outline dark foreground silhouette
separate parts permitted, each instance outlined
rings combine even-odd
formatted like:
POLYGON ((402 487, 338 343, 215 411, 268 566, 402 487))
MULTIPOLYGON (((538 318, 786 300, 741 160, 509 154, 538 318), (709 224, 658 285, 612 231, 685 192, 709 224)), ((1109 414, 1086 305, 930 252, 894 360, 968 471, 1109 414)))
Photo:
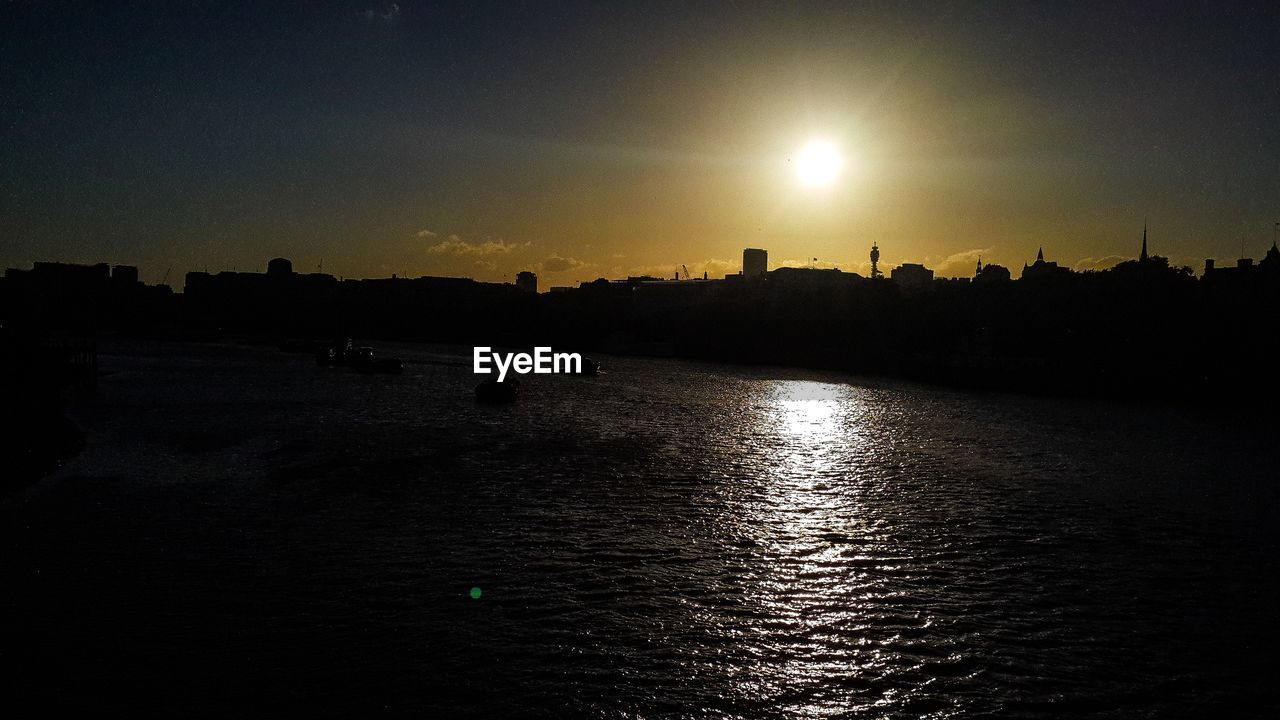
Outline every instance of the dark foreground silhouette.
POLYGON ((30 271, 9 270, 0 285, 0 320, 4 329, 3 375, 8 394, 15 398, 6 456, 24 452, 24 466, 45 467, 76 444, 61 410, 69 387, 91 388, 93 340, 101 332, 181 338, 214 338, 231 334, 279 344, 285 350, 315 352, 320 364, 342 364, 367 373, 399 373, 400 361, 352 344, 349 336, 511 347, 551 346, 555 349, 684 357, 739 363, 788 365, 890 375, 969 387, 1077 396, 1100 396, 1228 405, 1266 413, 1280 397, 1271 376, 1280 348, 1280 248, 1273 246, 1261 263, 1241 260, 1235 267, 1216 268, 1210 260, 1200 278, 1145 251, 1138 258, 1106 271, 1075 273, 1038 257, 1015 282, 999 265, 980 266, 972 280, 935 280, 924 266, 900 265, 889 278, 826 270, 783 268, 766 273, 761 249, 743 254, 750 273, 714 280, 603 279, 538 295, 534 275, 524 272, 516 285, 437 277, 340 280, 330 275, 294 273, 288 260, 272 259, 266 273, 189 273, 183 295, 138 282, 136 268, 39 263, 30 271))

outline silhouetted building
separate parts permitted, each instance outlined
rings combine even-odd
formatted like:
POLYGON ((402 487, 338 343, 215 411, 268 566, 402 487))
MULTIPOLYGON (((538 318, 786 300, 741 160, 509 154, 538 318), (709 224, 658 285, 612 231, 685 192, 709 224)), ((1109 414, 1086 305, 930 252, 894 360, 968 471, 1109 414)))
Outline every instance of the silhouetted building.
POLYGON ((136 266, 117 265, 111 268, 111 279, 113 283, 122 286, 134 285, 138 283, 138 270, 136 266))
POLYGON ((813 288, 822 287, 833 287, 850 284, 863 280, 861 276, 855 273, 847 273, 836 268, 826 269, 808 268, 782 267, 768 273, 768 277, 771 284, 780 286, 787 285, 813 288))
POLYGON ((664 279, 652 276, 645 275, 643 276, 629 276, 624 280, 615 280, 614 283, 625 285, 629 287, 634 287, 642 283, 653 282, 658 282, 664 279))
POLYGON ((743 250, 743 277, 749 279, 751 278, 762 277, 768 272, 767 251, 763 249, 749 248, 743 250))
POLYGON ((109 327, 134 327, 166 317, 172 308, 169 304, 172 294, 167 286, 146 286, 138 281, 138 270, 135 266, 100 263, 92 265, 54 262, 35 262, 31 270, 7 269, 0 301, 0 325, 7 320, 20 322, 36 327, 87 330, 109 327))
MULTIPOLYGON (((1060 267, 1056 262, 1049 262, 1044 260, 1043 249, 1039 248, 1036 261, 1029 265, 1025 264, 1022 272, 1021 279, 1038 279, 1069 274, 1070 270, 1064 267, 1060 267)), ((1144 241, 1144 255, 1145 253, 1145 239, 1144 241)))
POLYGON ((870 253, 871 269, 871 278, 877 278, 882 277, 882 273, 878 268, 878 262, 880 258, 880 252, 877 244, 873 243, 870 253))
POLYGON ((979 257, 973 282, 978 283, 1007 282, 1011 280, 1011 274, 1009 270, 1001 265, 988 263, 984 266, 979 257))
POLYGON ((725 285, 724 281, 684 280, 673 279, 647 282, 635 286, 633 291, 634 307, 638 315, 647 316, 657 313, 667 313, 683 311, 695 306, 702 305, 714 300, 725 285))
POLYGON ((267 269, 267 275, 273 277, 287 277, 293 274, 292 264, 290 260, 283 258, 274 258, 268 262, 267 269))
POLYGON ((934 272, 921 264, 913 263, 903 263, 891 271, 891 278, 903 288, 917 288, 928 287, 933 282, 934 272))
MULTIPOLYGON (((106 263, 89 265, 55 262, 35 262, 32 269, 29 273, 33 281, 46 287, 85 288, 106 283, 110 276, 110 266, 106 263)), ((20 273, 26 271, 10 271, 20 273)))
POLYGON ((1261 262, 1255 264, 1252 258, 1238 258, 1234 267, 1217 267, 1214 259, 1206 259, 1202 279, 1215 284, 1219 284, 1254 277, 1264 273, 1270 274, 1280 272, 1280 250, 1274 247, 1261 262), (1276 256, 1271 255, 1275 252, 1276 256))
POLYGON ((516 287, 521 290, 527 292, 534 293, 538 293, 538 282, 537 275, 530 271, 522 271, 516 274, 516 287))
POLYGON ((744 251, 744 269, 755 275, 732 274, 724 280, 653 278, 599 279, 538 295, 534 273, 519 273, 515 285, 439 277, 338 280, 326 274, 295 274, 283 258, 269 264, 267 273, 188 273, 185 298, 171 298, 166 288, 144 286, 132 266, 38 263, 30 270, 9 270, 0 284, 0 327, 78 332, 189 329, 205 332, 252 332, 280 338, 328 338, 355 335, 520 347, 538 343, 735 361, 795 364, 890 372, 997 387, 1112 393, 1189 393, 1270 367, 1280 348, 1280 245, 1275 243, 1258 264, 1246 258, 1221 269, 1208 259, 1200 282, 1185 268, 1169 268, 1167 259, 1150 253, 1146 229, 1140 254, 1108 271, 1076 274, 1044 260, 1043 252, 1023 270, 1027 279, 1063 272, 1064 282, 1010 282, 1009 269, 978 259, 972 281, 938 279, 923 264, 905 263, 891 271, 892 281, 868 281, 853 272, 786 267, 768 271, 764 250, 744 251))
POLYGON ((1275 273, 1280 272, 1280 249, 1274 241, 1273 246, 1267 252, 1263 259, 1259 262, 1258 266, 1261 271, 1269 273, 1275 273))

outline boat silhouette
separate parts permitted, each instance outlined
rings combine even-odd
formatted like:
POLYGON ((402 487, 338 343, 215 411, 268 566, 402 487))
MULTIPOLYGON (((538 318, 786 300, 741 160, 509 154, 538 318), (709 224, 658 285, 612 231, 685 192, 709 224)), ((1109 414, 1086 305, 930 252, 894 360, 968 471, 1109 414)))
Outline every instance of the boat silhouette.
POLYGON ((403 369, 402 361, 398 358, 376 356, 373 347, 363 346, 353 351, 348 360, 348 364, 354 369, 362 373, 395 374, 401 373, 403 369))

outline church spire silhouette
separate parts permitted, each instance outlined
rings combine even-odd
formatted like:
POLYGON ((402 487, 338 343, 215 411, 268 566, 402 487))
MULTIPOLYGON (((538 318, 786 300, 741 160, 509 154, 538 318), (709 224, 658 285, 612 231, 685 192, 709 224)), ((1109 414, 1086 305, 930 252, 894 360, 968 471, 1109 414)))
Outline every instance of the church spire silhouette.
POLYGON ((1044 260, 1043 254, 1043 250, 1042 246, 1041 246, 1038 251, 1037 258, 1037 262, 1043 262, 1044 260))
POLYGON ((1147 262, 1149 258, 1148 254, 1147 237, 1147 219, 1144 217, 1144 225, 1142 247, 1140 257, 1140 262, 1147 262))

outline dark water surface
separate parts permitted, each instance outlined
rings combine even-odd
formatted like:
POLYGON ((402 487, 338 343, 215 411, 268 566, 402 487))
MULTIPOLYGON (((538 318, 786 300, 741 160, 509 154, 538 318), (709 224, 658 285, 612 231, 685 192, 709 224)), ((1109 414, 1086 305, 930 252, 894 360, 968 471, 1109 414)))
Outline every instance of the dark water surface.
POLYGON ((264 347, 124 343, 105 348, 99 403, 81 412, 89 447, 55 476, 3 500, 4 658, 14 700, 41 708, 136 709, 181 715, 308 714, 332 715, 690 717, 1274 717, 1280 706, 1277 448, 1274 431, 1187 411, 961 392, 846 375, 606 357, 607 374, 596 378, 532 377, 516 407, 477 406, 469 367, 441 365, 444 348, 401 348, 408 361, 403 377, 363 376, 264 347))

